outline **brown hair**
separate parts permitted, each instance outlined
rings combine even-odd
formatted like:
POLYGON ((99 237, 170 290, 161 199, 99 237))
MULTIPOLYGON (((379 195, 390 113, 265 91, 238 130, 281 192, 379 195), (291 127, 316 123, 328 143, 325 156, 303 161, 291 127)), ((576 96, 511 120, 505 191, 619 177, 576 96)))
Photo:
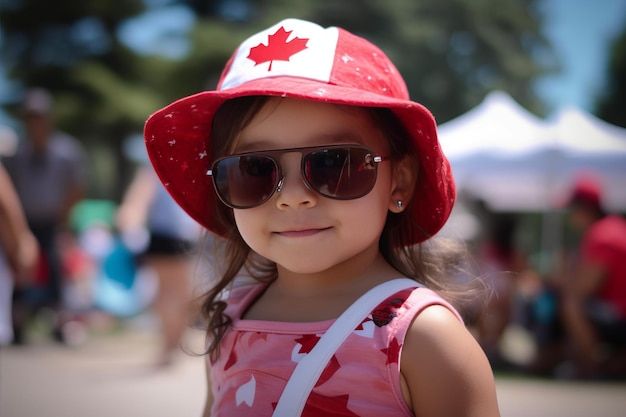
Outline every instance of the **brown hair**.
MULTIPOLYGON (((412 245, 415 234, 424 234, 412 217, 410 207, 400 213, 389 213, 379 243, 379 249, 386 261, 403 274, 429 287, 456 304, 462 300, 461 293, 467 293, 465 286, 457 287, 452 279, 455 275, 450 269, 459 264, 459 253, 466 253, 460 246, 440 243, 433 239, 419 245, 412 245)), ((210 344, 207 351, 213 361, 219 356, 219 345, 232 320, 224 312, 227 305, 222 296, 243 268, 254 278, 260 282, 270 282, 276 278, 276 265, 255 255, 241 237, 235 223, 232 210, 218 201, 215 211, 225 230, 230 231, 223 243, 217 246, 213 259, 219 259, 226 267, 214 284, 202 297, 201 313, 206 322, 210 344)), ((248 96, 230 100, 224 103, 214 115, 211 136, 211 149, 213 160, 232 152, 232 141, 250 122, 256 114, 267 103, 269 96, 248 96)), ((382 108, 362 108, 371 116, 374 123, 387 138, 389 143, 391 162, 398 161, 408 155, 418 173, 418 182, 420 168, 416 154, 410 143, 404 126, 390 109, 382 108)))

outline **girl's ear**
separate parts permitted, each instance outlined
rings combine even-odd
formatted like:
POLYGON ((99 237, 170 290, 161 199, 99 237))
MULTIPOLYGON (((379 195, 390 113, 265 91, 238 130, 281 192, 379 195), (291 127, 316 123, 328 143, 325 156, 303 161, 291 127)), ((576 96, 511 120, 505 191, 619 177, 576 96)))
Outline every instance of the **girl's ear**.
POLYGON ((391 212, 398 213, 402 212, 411 200, 413 195, 418 178, 419 167, 416 161, 409 156, 406 156, 393 165, 393 172, 392 185, 389 204, 389 209, 391 212))

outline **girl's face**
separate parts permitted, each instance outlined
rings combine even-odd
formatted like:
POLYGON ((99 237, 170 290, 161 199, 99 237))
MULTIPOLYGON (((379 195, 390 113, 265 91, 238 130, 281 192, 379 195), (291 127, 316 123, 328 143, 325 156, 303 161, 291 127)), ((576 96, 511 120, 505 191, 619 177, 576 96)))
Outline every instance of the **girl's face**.
MULTIPOLYGON (((281 155, 279 160, 283 177, 282 187, 265 202, 257 207, 234 210, 235 221, 244 240, 255 252, 277 263, 279 267, 295 273, 310 274, 326 271, 331 268, 349 261, 364 261, 378 254, 378 241, 384 226, 388 210, 395 207, 396 202, 393 198, 394 181, 391 174, 391 164, 388 160, 378 163, 377 179, 373 189, 365 196, 352 200, 336 200, 324 197, 315 191, 308 188, 301 175, 301 152, 289 152, 281 155)), ((362 109, 299 100, 274 98, 269 100, 235 139, 234 153, 341 144, 360 144, 368 147, 377 155, 387 157, 389 153, 387 141, 362 109)))

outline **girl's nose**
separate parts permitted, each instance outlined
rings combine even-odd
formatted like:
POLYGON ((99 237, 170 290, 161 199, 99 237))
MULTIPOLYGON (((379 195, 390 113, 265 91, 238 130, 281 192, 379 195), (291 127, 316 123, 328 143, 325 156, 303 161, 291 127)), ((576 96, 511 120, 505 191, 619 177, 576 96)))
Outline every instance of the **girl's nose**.
POLYGON ((301 162, 302 154, 295 152, 282 155, 280 163, 283 177, 281 179, 277 191, 277 207, 281 209, 301 207, 311 207, 316 205, 318 196, 315 192, 308 187, 302 175, 301 168, 301 162))

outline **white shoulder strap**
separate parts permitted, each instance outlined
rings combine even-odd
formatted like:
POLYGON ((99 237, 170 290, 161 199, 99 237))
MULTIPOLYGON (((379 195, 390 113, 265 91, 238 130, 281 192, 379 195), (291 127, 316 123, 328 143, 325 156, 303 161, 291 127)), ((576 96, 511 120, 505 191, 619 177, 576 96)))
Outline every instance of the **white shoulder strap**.
POLYGON ((300 416, 309 395, 327 364, 332 356, 342 343, 378 304, 397 292, 407 288, 414 288, 422 285, 410 278, 399 278, 381 284, 371 289, 351 305, 329 328, 309 353, 299 361, 283 392, 273 413, 273 417, 295 417, 300 416))

